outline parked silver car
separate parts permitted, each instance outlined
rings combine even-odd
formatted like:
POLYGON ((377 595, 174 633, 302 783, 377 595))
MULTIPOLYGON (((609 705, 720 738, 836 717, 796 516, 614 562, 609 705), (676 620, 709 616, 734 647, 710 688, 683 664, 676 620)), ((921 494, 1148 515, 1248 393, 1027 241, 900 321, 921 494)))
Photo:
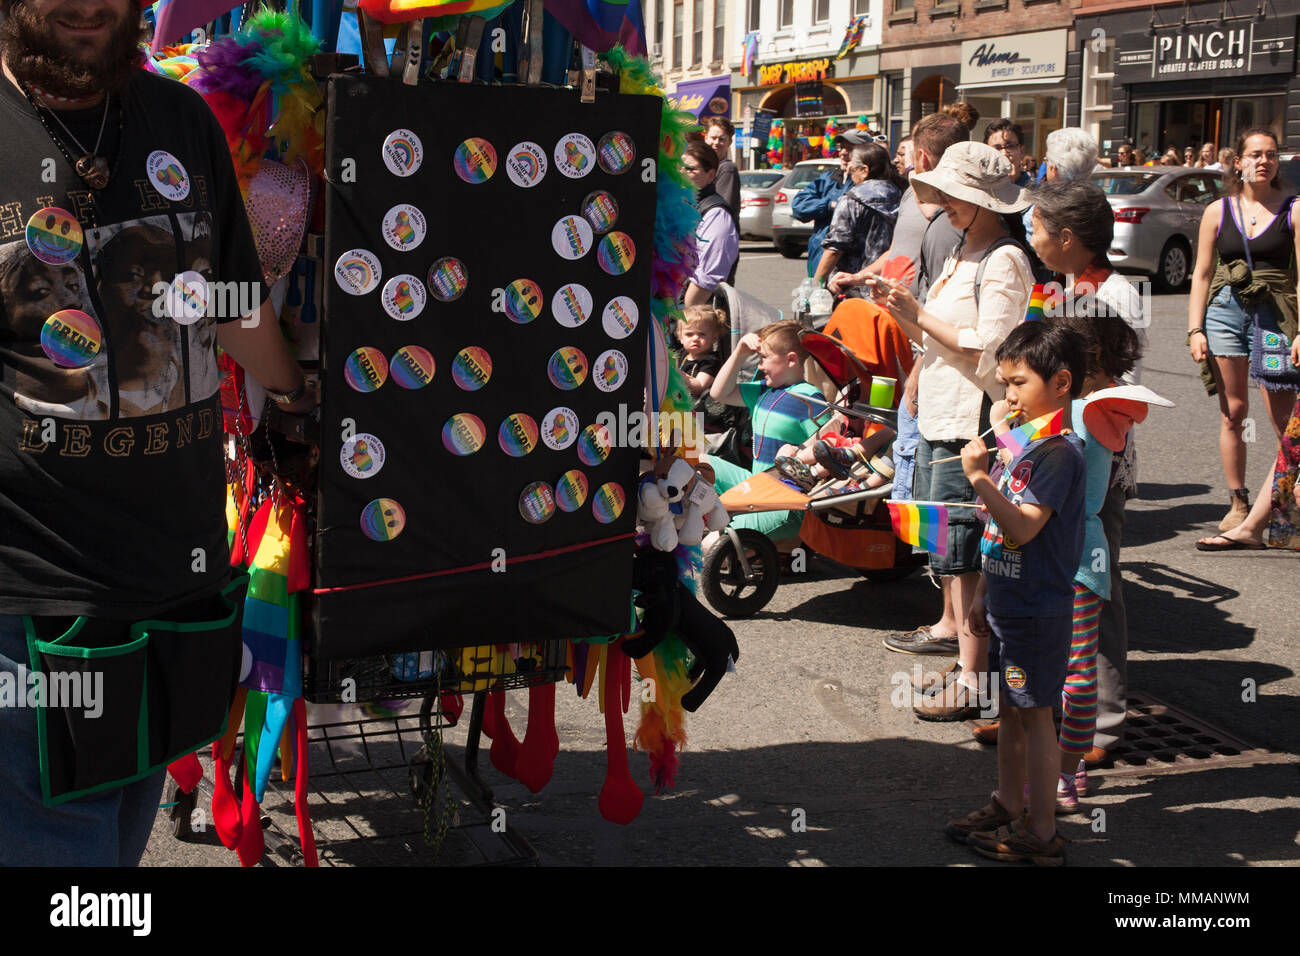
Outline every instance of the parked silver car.
POLYGON ((1168 292, 1181 290, 1187 283, 1195 257, 1200 222, 1206 207, 1224 193, 1222 174, 1216 171, 1186 167, 1122 167, 1093 173, 1092 181, 1105 191, 1115 216, 1114 240, 1108 254, 1112 264, 1121 271, 1144 273, 1151 276, 1158 290, 1168 292))
POLYGON ((742 238, 772 239, 772 214, 775 197, 783 180, 788 176, 788 170, 746 170, 740 172, 740 198, 739 231, 742 238))
POLYGON ((829 170, 840 168, 839 159, 815 159, 798 162, 789 173, 776 195, 772 215, 772 233, 775 246, 782 255, 788 258, 800 258, 806 250, 808 240, 813 230, 813 223, 794 220, 791 213, 791 201, 798 191, 829 170))

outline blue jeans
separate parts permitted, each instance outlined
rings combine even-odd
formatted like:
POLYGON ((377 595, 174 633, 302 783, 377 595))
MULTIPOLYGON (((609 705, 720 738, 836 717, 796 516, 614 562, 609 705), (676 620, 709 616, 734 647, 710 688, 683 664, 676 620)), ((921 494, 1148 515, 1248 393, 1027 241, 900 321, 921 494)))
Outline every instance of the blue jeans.
MULTIPOLYGON (((36 712, 31 707, 0 707, 0 866, 28 865, 59 866, 135 866, 143 856, 159 806, 165 770, 124 787, 46 808, 42 801, 38 764, 36 712)), ((29 666, 22 618, 0 614, 0 675, 11 675, 17 692, 26 696, 26 682, 19 683, 18 666, 29 666)))

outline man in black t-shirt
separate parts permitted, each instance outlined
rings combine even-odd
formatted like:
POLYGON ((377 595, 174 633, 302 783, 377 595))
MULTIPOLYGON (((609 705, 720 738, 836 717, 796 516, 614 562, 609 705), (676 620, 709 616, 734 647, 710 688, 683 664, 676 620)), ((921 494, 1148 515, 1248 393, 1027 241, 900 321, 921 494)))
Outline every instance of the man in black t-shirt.
POLYGON ((158 619, 190 624, 209 620, 229 577, 224 500, 225 476, 214 340, 293 412, 313 405, 262 289, 263 278, 223 133, 201 97, 186 87, 140 69, 140 16, 135 0, 0 0, 0 130, 0 487, 0 864, 135 864, 142 855, 157 808, 164 762, 218 731, 209 714, 237 680, 240 641, 236 628, 189 632, 190 640, 169 645, 151 632, 146 651, 131 644, 130 623, 158 619), (52 674, 80 655, 103 694, 80 712, 21 704, 36 668, 52 674), (208 717, 190 715, 186 697, 206 698, 208 717), (113 653, 77 655, 78 646, 113 653), (56 739, 62 721, 75 729, 56 739))

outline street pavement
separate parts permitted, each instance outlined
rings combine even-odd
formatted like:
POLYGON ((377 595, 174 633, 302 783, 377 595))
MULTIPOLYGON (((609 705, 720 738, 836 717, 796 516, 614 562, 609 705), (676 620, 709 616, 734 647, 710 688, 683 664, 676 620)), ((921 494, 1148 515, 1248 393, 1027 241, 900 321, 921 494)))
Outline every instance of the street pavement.
MULTIPOLYGON (((997 865, 944 838, 942 824, 983 804, 995 783, 996 751, 974 742, 967 724, 920 723, 892 694, 914 665, 930 666, 940 659, 890 654, 882 638, 938 618, 939 593, 922 574, 891 584, 872 584, 849 570, 814 557, 805 573, 786 578, 766 609, 751 619, 731 622, 742 648, 738 666, 687 724, 689 739, 673 791, 652 794, 645 754, 630 754, 633 775, 648 793, 640 817, 625 828, 602 820, 596 804, 605 773, 604 724, 594 699, 579 700, 569 685, 559 685, 556 721, 562 747, 552 781, 537 796, 495 771, 483 754, 484 774, 511 830, 529 841, 544 865, 690 866, 997 865)), ((1300 858, 1300 776, 1295 756, 1300 735, 1300 683, 1294 664, 1300 617, 1297 554, 1267 551, 1206 554, 1193 550, 1194 539, 1210 532, 1228 506, 1217 453, 1217 404, 1205 395, 1183 345, 1187 296, 1155 296, 1142 382, 1177 404, 1173 409, 1155 409, 1138 431, 1141 497, 1129 504, 1122 563, 1130 633, 1129 686, 1245 743, 1243 756, 1181 761, 1175 770, 1101 772, 1081 814, 1061 819, 1069 864, 1109 866, 1294 865, 1300 858)), ((327 864, 421 864, 433 858, 418 836, 424 820, 409 798, 374 788, 355 794, 318 776, 317 814, 348 814, 352 825, 320 841, 327 864)), ((769 245, 745 243, 738 278, 741 289, 785 309, 806 261, 783 260, 769 245)), ((210 831, 187 843, 172 838, 160 813, 145 865, 238 865, 210 831)), ((1252 398, 1257 440, 1250 448, 1248 485, 1255 494, 1276 448, 1260 404, 1252 398)), ((526 725, 527 693, 513 692, 506 712, 521 739, 526 725)), ((448 754, 459 759, 466 736, 462 727, 447 732, 448 754)), ((440 862, 464 862, 451 838, 440 862)), ((314 754, 313 772, 328 772, 329 760, 314 754)), ((265 862, 282 865, 288 858, 271 852, 265 862)), ((283 806, 269 814, 284 823, 283 806)), ((404 772, 392 789, 404 791, 404 772)))

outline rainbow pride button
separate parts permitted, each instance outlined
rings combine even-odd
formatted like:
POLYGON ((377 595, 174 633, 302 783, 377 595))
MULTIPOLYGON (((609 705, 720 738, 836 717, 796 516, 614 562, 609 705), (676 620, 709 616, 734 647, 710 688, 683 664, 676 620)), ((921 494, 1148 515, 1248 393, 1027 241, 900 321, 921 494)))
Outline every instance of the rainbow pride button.
POLYGON ((531 524, 541 524, 548 520, 554 515, 556 507, 555 495, 550 485, 543 481, 534 481, 527 485, 521 493, 518 505, 521 516, 531 524))
POLYGON ((369 539, 380 542, 391 541, 401 534, 406 522, 405 511, 397 501, 387 498, 379 498, 372 501, 363 508, 360 518, 361 530, 369 539))
POLYGON ((350 354, 344 365, 344 376, 348 386, 361 393, 370 393, 380 388, 387 379, 389 371, 389 363, 381 351, 372 347, 360 347, 350 354))
POLYGON ((639 310, 634 300, 628 296, 618 296, 610 301, 605 307, 602 314, 602 325, 607 335, 614 339, 623 339, 629 336, 635 329, 639 320, 639 310))
POLYGON ((82 368, 92 363, 102 346, 102 332, 95 318, 80 310, 68 309, 59 311, 48 317, 42 327, 40 338, 41 348, 54 364, 63 368, 82 368))
POLYGON ((487 350, 477 346, 468 346, 457 353, 452 365, 452 376, 456 385, 465 391, 476 391, 487 385, 492 373, 492 360, 487 350))
POLYGON ((506 287, 504 305, 507 316, 516 324, 528 324, 537 318, 541 311, 544 298, 541 288, 537 283, 527 279, 517 279, 506 287))
POLYGON ((593 297, 586 287, 578 283, 567 283, 559 288, 552 298, 551 305, 552 315, 559 324, 568 328, 575 328, 585 323, 592 313, 593 297))
POLYGON ((557 506, 566 513, 574 513, 581 509, 587 500, 589 484, 584 473, 576 469, 571 469, 563 474, 555 485, 555 498, 557 506))
POLYGON ((26 242, 31 254, 44 263, 55 265, 67 263, 77 258, 83 245, 84 237, 82 228, 78 220, 64 209, 57 207, 44 207, 32 215, 27 222, 25 233, 26 242))
POLYGON ((539 435, 538 425, 532 417, 523 413, 515 413, 503 420, 498 431, 498 441, 502 450, 512 457, 524 457, 536 447, 539 435))
POLYGON ((619 130, 603 135, 597 145, 597 158, 600 168, 609 174, 618 175, 627 171, 635 160, 636 152, 635 144, 629 135, 619 130))
POLYGON ((372 291, 380 282, 382 275, 382 269, 378 260, 372 253, 364 249, 352 249, 341 254, 335 265, 334 272, 337 283, 347 293, 359 296, 372 291))
POLYGON ((547 412, 542 423, 541 438, 548 448, 558 451, 567 448, 577 440, 579 431, 577 414, 571 409, 565 406, 559 406, 547 412))
POLYGON ((453 163, 456 175, 468 184, 479 184, 491 178, 497 167, 497 157, 495 149, 489 141, 482 138, 472 137, 462 142, 455 151, 453 163))
POLYGON ((579 388, 586 380, 588 373, 588 366, 585 354, 574 346, 558 348, 552 355, 548 363, 548 377, 553 385, 562 390, 573 390, 579 388))
POLYGON ((447 450, 455 455, 466 456, 477 452, 483 445, 486 435, 486 430, 481 419, 470 413, 460 413, 449 417, 442 430, 442 441, 447 450))
POLYGON ((593 424, 584 428, 578 439, 578 455, 583 464, 594 467, 604 463, 608 458, 612 445, 612 440, 607 429, 603 425, 593 424))
POLYGON ((436 261, 429 270, 427 285, 434 297, 444 302, 449 302, 461 297, 468 285, 468 273, 463 263, 455 257, 443 257, 436 261))
POLYGON ((586 196, 582 203, 581 210, 583 216, 590 224, 594 232, 599 235, 608 232, 617 221, 619 210, 617 202, 611 194, 603 190, 596 190, 586 196))
POLYGON ((389 364, 389 371, 395 383, 406 390, 418 390, 428 385, 433 379, 435 372, 435 359, 428 350, 418 345, 410 345, 397 349, 389 364))
POLYGON ((632 267, 635 259, 635 246, 630 236, 623 232, 616 231, 608 234, 600 242, 597 249, 597 261, 603 271, 610 275, 622 275, 632 267))
POLYGON ((423 150, 420 138, 412 130, 399 128, 390 133, 382 144, 381 153, 385 166, 394 174, 400 177, 412 176, 418 169, 423 159, 423 150))
POLYGON ((620 517, 626 503, 626 495, 623 489, 618 483, 608 482, 599 487, 593 496, 592 502, 593 514, 597 521, 603 524, 612 523, 620 517))

